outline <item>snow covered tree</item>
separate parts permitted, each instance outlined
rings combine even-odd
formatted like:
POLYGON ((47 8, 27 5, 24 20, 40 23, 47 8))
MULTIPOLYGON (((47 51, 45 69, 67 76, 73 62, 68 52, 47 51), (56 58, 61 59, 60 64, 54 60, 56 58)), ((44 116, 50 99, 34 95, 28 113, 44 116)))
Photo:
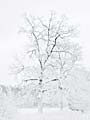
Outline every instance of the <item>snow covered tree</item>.
POLYGON ((8 90, 7 87, 4 86, 4 85, 2 85, 0 86, 1 90, 0 90, 0 118, 1 120, 10 120, 14 118, 17 112, 17 108, 14 100, 13 97, 9 95, 9 93, 8 93, 9 91, 8 90), (4 91, 4 89, 6 90, 4 91), (6 91, 6 92, 5 92, 6 91))
POLYGON ((38 18, 26 15, 25 16, 25 25, 21 28, 20 32, 25 33, 29 40, 28 48, 27 48, 25 57, 24 57, 23 61, 18 61, 18 64, 13 66, 12 67, 13 72, 19 76, 23 81, 25 83, 27 83, 29 81, 35 85, 36 86, 32 88, 32 91, 34 91, 34 94, 38 102, 38 105, 39 111, 42 111, 43 107, 43 97, 45 93, 46 92, 50 90, 55 91, 53 90, 57 89, 57 85, 55 86, 51 85, 51 87, 50 88, 50 84, 57 82, 58 84, 58 88, 62 93, 62 89, 64 89, 62 82, 63 82, 66 76, 73 66, 78 60, 78 58, 80 51, 79 46, 75 43, 71 42, 71 39, 76 36, 76 31, 77 31, 75 27, 69 23, 68 24, 68 20, 64 16, 60 18, 56 18, 56 15, 52 12, 49 17, 49 19, 39 18, 38 16, 38 18))
POLYGON ((90 94, 89 96, 90 90, 90 82, 88 81, 88 77, 89 71, 83 67, 81 66, 77 66, 75 67, 74 67, 70 73, 68 74, 70 74, 66 81, 66 85, 64 86, 67 86, 69 90, 67 98, 69 107, 71 110, 75 110, 84 112, 89 111, 90 111, 90 102, 89 98, 90 100, 90 94))
MULTIPOLYGON (((59 45, 58 49, 60 49, 55 51, 56 52, 58 52, 59 56, 60 57, 56 60, 57 64, 57 67, 59 71, 59 77, 58 84, 58 88, 60 92, 62 98, 63 98, 63 94, 67 92, 66 91, 68 92, 68 90, 66 86, 64 85, 66 81, 66 80, 69 76, 71 74, 69 74, 72 70, 77 64, 80 59, 81 55, 80 57, 81 53, 81 51, 79 45, 68 41, 64 41, 64 39, 59 45)), ((61 108, 63 108, 63 99, 61 99, 61 108)))

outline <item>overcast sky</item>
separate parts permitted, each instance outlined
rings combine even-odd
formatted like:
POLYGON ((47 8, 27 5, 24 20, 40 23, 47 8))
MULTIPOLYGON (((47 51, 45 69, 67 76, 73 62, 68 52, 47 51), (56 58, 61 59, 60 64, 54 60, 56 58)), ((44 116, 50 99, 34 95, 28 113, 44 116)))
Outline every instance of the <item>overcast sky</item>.
POLYGON ((49 10, 54 10, 59 15, 66 14, 69 18, 70 19, 74 21, 75 23, 80 25, 80 34, 79 41, 82 46, 83 50, 83 64, 90 68, 90 1, 88 0, 0 0, 0 81, 4 81, 9 79, 8 74, 8 65, 10 65, 12 57, 19 49, 22 45, 22 36, 17 33, 21 24, 21 19, 23 18, 23 14, 26 12, 27 12, 33 15, 40 16, 45 16, 51 11, 49 10))

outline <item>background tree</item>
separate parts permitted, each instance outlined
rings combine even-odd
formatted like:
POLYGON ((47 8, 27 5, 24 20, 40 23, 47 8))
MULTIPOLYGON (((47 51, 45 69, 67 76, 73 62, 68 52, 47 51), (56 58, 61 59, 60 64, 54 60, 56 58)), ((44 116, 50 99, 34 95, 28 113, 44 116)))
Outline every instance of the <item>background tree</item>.
POLYGON ((63 94, 68 92, 69 87, 68 89, 68 87, 64 85, 66 81, 70 75, 71 74, 69 74, 72 70, 77 64, 78 60, 80 60, 81 51, 79 45, 68 41, 63 41, 63 42, 59 44, 58 50, 54 51, 57 52, 58 52, 59 58, 56 60, 57 64, 57 68, 59 69, 59 73, 58 88, 59 89, 61 96, 61 100, 60 98, 61 102, 61 108, 63 108, 63 99, 62 101, 63 97, 63 94))
POLYGON ((69 74, 70 74, 68 78, 67 77, 66 85, 69 89, 69 93, 67 97, 68 103, 70 109, 80 111, 85 112, 90 110, 90 101, 89 103, 90 95, 89 96, 90 88, 90 82, 88 81, 88 77, 89 71, 83 67, 79 65, 77 66, 75 66, 69 74))
POLYGON ((16 104, 12 96, 12 95, 9 94, 9 88, 7 86, 1 85, 0 86, 0 119, 3 120, 7 120, 5 119, 9 120, 14 118, 17 113, 17 109, 16 104))
POLYGON ((71 42, 71 39, 76 36, 76 28, 68 23, 68 19, 67 21, 66 17, 56 18, 56 15, 53 13, 51 13, 49 17, 49 19, 39 18, 40 17, 37 18, 30 16, 25 15, 25 25, 22 27, 21 28, 20 32, 25 33, 26 36, 28 36, 29 42, 29 46, 26 51, 26 54, 23 60, 24 61, 18 61, 18 64, 13 66, 12 65, 13 72, 17 74, 19 76, 24 77, 21 79, 25 82, 23 83, 30 81, 30 85, 33 81, 35 83, 35 87, 33 87, 32 91, 34 91, 34 93, 38 102, 38 106, 40 111, 42 111, 43 105, 43 97, 45 93, 46 92, 50 90, 54 91, 54 89, 64 90, 65 89, 63 85, 64 80, 68 73, 76 63, 79 59, 78 60, 80 53, 80 47, 75 43, 71 42), (53 83, 58 83, 58 86, 54 87, 53 87, 49 85, 53 83))

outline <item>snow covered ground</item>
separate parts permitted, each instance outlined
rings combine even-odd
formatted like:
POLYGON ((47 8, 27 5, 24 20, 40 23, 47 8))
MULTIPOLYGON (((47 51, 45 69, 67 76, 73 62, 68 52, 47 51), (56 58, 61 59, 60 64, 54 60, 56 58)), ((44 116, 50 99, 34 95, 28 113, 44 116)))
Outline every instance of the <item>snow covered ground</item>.
POLYGON ((43 113, 39 113, 37 109, 19 109, 18 112, 17 116, 13 119, 16 120, 90 120, 90 114, 88 113, 74 112, 69 110, 65 110, 61 111, 58 109, 44 109, 44 112, 43 113))

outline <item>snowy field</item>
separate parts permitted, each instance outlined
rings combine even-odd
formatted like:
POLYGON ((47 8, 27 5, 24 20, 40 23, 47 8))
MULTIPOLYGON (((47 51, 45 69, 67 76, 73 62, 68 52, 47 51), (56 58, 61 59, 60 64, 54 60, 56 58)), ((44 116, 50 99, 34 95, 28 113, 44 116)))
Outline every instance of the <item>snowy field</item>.
POLYGON ((19 109, 18 112, 17 116, 13 119, 16 120, 90 120, 90 116, 89 113, 74 112, 69 110, 65 110, 61 111, 58 109, 44 109, 43 113, 40 113, 36 110, 38 109, 19 109))

